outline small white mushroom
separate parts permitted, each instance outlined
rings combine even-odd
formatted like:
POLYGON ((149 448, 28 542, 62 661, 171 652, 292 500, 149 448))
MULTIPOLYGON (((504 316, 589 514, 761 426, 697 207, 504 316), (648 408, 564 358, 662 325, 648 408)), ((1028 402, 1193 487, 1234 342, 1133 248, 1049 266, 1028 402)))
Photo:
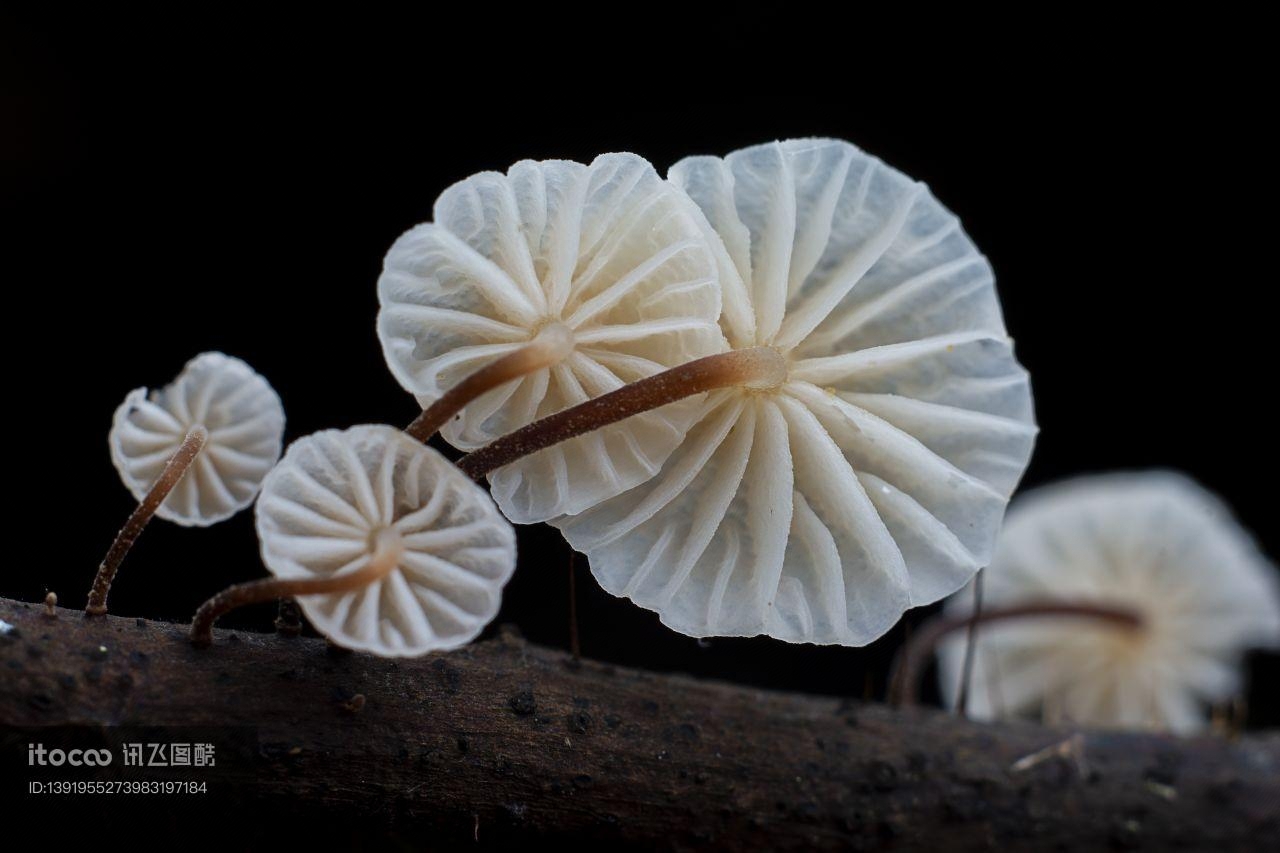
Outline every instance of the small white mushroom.
POLYGON ((241 360, 216 352, 206 352, 190 360, 172 384, 149 394, 144 387, 131 391, 116 412, 109 438, 110 456, 126 487, 141 502, 113 543, 97 574, 86 611, 91 614, 105 614, 107 593, 122 560, 153 514, 182 526, 208 526, 230 517, 253 502, 264 477, 280 456, 285 417, 280 400, 267 381, 241 360))
MULTIPOLYGON (((379 286, 378 332, 390 370, 427 410, 407 431, 424 441, 438 428, 452 445, 470 451, 533 421, 682 363, 726 349, 717 321, 721 306, 714 259, 690 201, 635 154, 606 154, 587 165, 565 161, 521 161, 504 174, 484 171, 448 188, 435 202, 434 221, 415 227, 398 239, 387 255, 379 286)), ((531 522, 587 508, 654 475, 698 411, 695 400, 640 415, 625 427, 604 428, 490 474, 494 496, 512 521, 531 522)))
MULTIPOLYGON (((1128 608, 1142 617, 1139 630, 1119 630, 1101 621, 1048 618, 981 624, 977 637, 967 711, 979 719, 1034 715, 1049 721, 1108 727, 1168 729, 1185 734, 1204 727, 1206 704, 1230 698, 1241 689, 1241 658, 1249 647, 1280 647, 1280 591, 1276 570, 1222 502, 1186 477, 1172 472, 1155 471, 1082 477, 1031 491, 1013 503, 992 564, 984 573, 984 614, 1057 602, 1128 608)), ((947 704, 955 704, 965 650, 962 638, 940 647, 940 683, 947 704)), ((971 597, 965 589, 948 602, 947 616, 964 617, 972 612, 971 597)))
POLYGON ((502 590, 516 566, 514 532, 486 492, 438 453, 390 426, 369 425, 319 432, 294 442, 267 478, 255 512, 264 562, 275 578, 234 586, 204 603, 192 624, 192 639, 198 646, 210 642, 213 622, 231 607, 294 595, 316 629, 338 645, 389 657, 411 656, 457 647, 471 641, 498 612, 502 590))
POLYGON ((950 214, 925 187, 844 141, 817 139, 755 146, 721 158, 697 157, 676 164, 670 178, 690 194, 704 215, 702 223, 717 250, 723 294, 722 325, 733 350, 650 378, 516 432, 463 460, 463 469, 475 475, 620 412, 625 414, 705 390, 700 416, 654 478, 578 514, 553 520, 607 590, 656 611, 667 626, 692 636, 765 634, 793 642, 865 644, 885 633, 909 607, 931 603, 961 587, 990 557, 1007 501, 1028 461, 1036 432, 1026 371, 1017 363, 1003 324, 991 268, 950 214))

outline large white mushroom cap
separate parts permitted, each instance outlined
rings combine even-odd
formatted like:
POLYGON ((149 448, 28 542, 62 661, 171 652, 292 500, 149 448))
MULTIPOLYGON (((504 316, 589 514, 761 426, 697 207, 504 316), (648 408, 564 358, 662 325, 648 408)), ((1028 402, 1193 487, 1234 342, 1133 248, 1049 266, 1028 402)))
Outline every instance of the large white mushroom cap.
POLYGON ((1027 374, 1016 361, 1001 316, 990 267, 949 212, 921 185, 844 141, 809 139, 756 146, 721 158, 695 157, 677 163, 669 177, 698 203, 718 251, 725 333, 733 347, 772 346, 788 361, 789 377, 775 389, 727 389, 706 394, 699 419, 656 477, 579 515, 555 520, 575 548, 589 555, 593 572, 606 589, 656 611, 670 628, 692 636, 765 634, 793 642, 865 644, 887 631, 907 608, 933 602, 959 588, 989 559, 1009 496, 1027 464, 1036 434, 1027 374))
POLYGON ((392 530, 403 549, 394 568, 387 575, 356 590, 332 594, 299 596, 298 600, 314 627, 339 645, 385 656, 411 656, 458 647, 472 640, 498 612, 502 590, 515 568, 515 533, 486 492, 441 455, 390 426, 370 425, 319 432, 294 442, 267 478, 255 512, 264 565, 277 577, 290 579, 323 578, 359 570, 373 555, 376 542, 392 530))
MULTIPOLYGON (((689 201, 635 154, 607 154, 586 165, 565 161, 521 161, 506 173, 482 172, 448 188, 435 203, 433 222, 417 226, 399 238, 388 253, 379 285, 378 334, 394 377, 425 407, 477 369, 547 333, 572 342, 572 352, 560 363, 501 386, 472 402, 441 434, 456 447, 470 451, 531 422, 644 377, 726 348, 717 324, 721 305, 714 258, 689 201)), ((680 440, 699 407, 697 399, 669 406, 535 454, 490 474, 494 497, 512 520, 523 523, 580 511, 651 477, 680 440)))
MULTIPOLYGON (((1189 733, 1204 726, 1206 703, 1227 699, 1241 688, 1241 659, 1246 648, 1280 646, 1280 590, 1275 569, 1222 502, 1189 479, 1173 472, 1156 471, 1082 477, 1034 490, 1019 498, 1011 509, 993 562, 984 574, 984 607, 998 607, 1034 601, 1096 602, 1133 608, 1144 619, 1144 627, 1130 632, 1079 619, 1027 619, 983 626, 978 633, 968 708, 979 719, 1038 714, 1050 721, 1114 727, 1154 727, 1189 733)), ((941 685, 946 702, 954 704, 964 650, 962 638, 941 649, 941 685)), ((970 613, 973 598, 965 589, 948 604, 948 613, 970 613)))
POLYGON ((241 360, 216 352, 207 352, 193 358, 171 384, 148 394, 146 387, 132 390, 116 411, 109 439, 112 460, 128 490, 141 502, 193 426, 203 426, 207 433, 206 445, 155 513, 160 517, 183 526, 206 526, 224 520, 252 503, 267 472, 280 456, 284 427, 284 414, 280 399, 267 381, 241 360))

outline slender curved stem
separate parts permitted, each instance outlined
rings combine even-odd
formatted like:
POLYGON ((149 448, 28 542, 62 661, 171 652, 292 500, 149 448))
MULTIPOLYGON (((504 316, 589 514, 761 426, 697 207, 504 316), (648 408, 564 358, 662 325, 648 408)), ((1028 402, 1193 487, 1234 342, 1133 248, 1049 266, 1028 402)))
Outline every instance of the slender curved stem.
POLYGON ((576 551, 570 549, 568 565, 569 619, 569 628, 570 648, 572 659, 575 663, 581 660, 579 633, 579 626, 577 612, 576 581, 576 551))
POLYGON ((574 346, 572 332, 562 324, 552 323, 542 329, 529 344, 500 358, 471 374, 425 409, 404 431, 412 437, 424 443, 467 405, 481 395, 508 382, 558 363, 571 353, 574 346))
POLYGON ((999 608, 989 608, 981 614, 948 615, 940 614, 925 624, 913 634, 911 641, 900 651, 893 667, 888 694, 890 703, 896 705, 913 705, 917 700, 919 682, 929 658, 944 638, 955 631, 975 626, 1027 618, 1060 617, 1091 619, 1122 629, 1131 630, 1141 629, 1144 624, 1143 615, 1129 607, 1099 603, 1080 603, 1045 601, 1035 601, 999 608))
POLYGON ((458 466, 471 477, 477 478, 532 453, 630 417, 706 391, 733 386, 765 389, 780 385, 786 380, 787 370, 784 358, 773 347, 753 347, 701 358, 637 381, 527 425, 462 458, 458 466))
POLYGON ((983 582, 985 568, 978 571, 973 580, 973 616, 968 623, 965 650, 961 670, 961 676, 957 694, 955 713, 962 717, 966 717, 975 653, 976 640, 983 607, 983 582))
POLYGON ((239 607, 283 597, 334 593, 356 590, 385 577, 397 566, 404 549, 400 534, 391 528, 383 528, 375 533, 372 539, 373 548, 369 559, 361 568, 351 572, 325 577, 303 578, 269 578, 233 585, 205 601, 196 612, 191 625, 189 638, 192 644, 199 647, 206 647, 212 643, 212 627, 216 620, 226 613, 239 607))
POLYGON ((207 442, 208 434, 204 426, 197 424, 188 431, 177 451, 170 457, 158 478, 121 529, 100 565, 92 586, 85 611, 86 615, 104 615, 107 611, 107 595, 120 565, 134 543, 164 500, 184 475, 207 442))

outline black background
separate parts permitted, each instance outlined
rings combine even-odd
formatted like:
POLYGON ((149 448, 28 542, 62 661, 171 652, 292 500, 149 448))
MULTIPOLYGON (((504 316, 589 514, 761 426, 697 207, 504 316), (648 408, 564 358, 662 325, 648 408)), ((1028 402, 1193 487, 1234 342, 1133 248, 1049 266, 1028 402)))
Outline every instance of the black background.
MULTIPOLYGON (((1042 433, 1025 486, 1095 470, 1168 466, 1184 470, 1229 500, 1269 553, 1280 554, 1275 525, 1275 424, 1274 215, 1267 212, 1273 157, 1247 48, 1212 62, 1184 45, 1079 36, 1059 46, 1027 41, 1015 54, 979 64, 976 47, 928 61, 929 50, 906 48, 885 60, 837 54, 830 70, 811 63, 822 50, 795 44, 749 61, 746 45, 728 45, 733 56, 712 62, 692 34, 650 44, 645 54, 596 42, 591 55, 548 65, 554 41, 521 51, 454 33, 409 30, 402 43, 384 42, 400 25, 392 20, 357 50, 338 26, 320 38, 285 27, 246 37, 239 27, 195 26, 159 36, 142 20, 7 28, 3 148, 5 201, 16 215, 3 258, 9 449, 12 553, 0 568, 0 594, 36 601, 52 588, 66 606, 82 607, 96 564, 134 504, 109 462, 106 439, 112 413, 129 388, 164 385, 197 352, 216 349, 242 357, 274 383, 286 406, 289 440, 323 428, 371 422, 405 424, 416 409, 383 365, 374 329, 377 278, 383 254, 400 232, 428 218, 435 195, 457 179, 526 158, 588 159, 604 151, 632 150, 664 169, 688 153, 724 153, 750 143, 804 135, 842 136, 928 184, 991 259, 1020 358, 1031 371, 1042 433), (450 40, 462 42, 458 56, 442 53, 450 40)), ((878 696, 902 626, 868 649, 814 648, 761 639, 696 641, 665 630, 653 614, 599 591, 580 562, 578 584, 583 652, 590 657, 780 688, 878 696)), ((156 521, 133 550, 112 592, 113 613, 179 620, 226 583, 262 576, 250 511, 213 528, 192 530, 156 521)), ((499 617, 539 643, 566 644, 568 550, 553 529, 521 529, 521 561, 499 617)), ((1275 657, 1254 655, 1253 721, 1278 723, 1275 657)), ((227 627, 267 629, 273 608, 259 607, 228 616, 227 627)))

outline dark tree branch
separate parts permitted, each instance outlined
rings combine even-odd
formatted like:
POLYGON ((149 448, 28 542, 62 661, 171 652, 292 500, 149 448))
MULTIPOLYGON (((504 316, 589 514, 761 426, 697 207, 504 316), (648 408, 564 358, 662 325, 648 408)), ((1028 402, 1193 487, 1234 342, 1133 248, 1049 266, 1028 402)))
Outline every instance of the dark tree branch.
POLYGON ((328 652, 320 641, 218 631, 212 649, 193 649, 182 626, 64 611, 49 619, 42 606, 0 600, 0 618, 15 627, 0 638, 0 722, 8 726, 68 724, 170 724, 256 727, 260 749, 240 781, 245 807, 227 820, 249 821, 263 816, 372 840, 391 832, 419 847, 571 838, 620 848, 839 849, 891 846, 898 850, 1027 849, 1095 850, 1117 845, 1164 849, 1253 849, 1280 831, 1280 737, 1259 734, 1238 740, 1083 732, 1024 724, 989 726, 922 709, 896 711, 883 706, 764 691, 581 661, 507 635, 448 654, 398 661, 328 652))

